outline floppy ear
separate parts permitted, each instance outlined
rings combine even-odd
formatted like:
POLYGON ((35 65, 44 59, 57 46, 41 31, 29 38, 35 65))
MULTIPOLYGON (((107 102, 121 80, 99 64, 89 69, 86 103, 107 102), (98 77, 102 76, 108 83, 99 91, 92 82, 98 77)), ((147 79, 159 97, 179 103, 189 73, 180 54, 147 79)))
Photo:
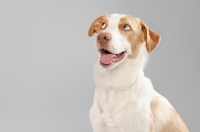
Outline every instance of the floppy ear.
POLYGON ((145 22, 141 22, 141 24, 142 30, 144 34, 144 38, 146 42, 146 48, 149 54, 150 53, 154 50, 154 49, 159 43, 161 39, 160 35, 159 35, 155 32, 148 28, 144 23, 145 22))
POLYGON ((105 18, 105 15, 101 16, 94 21, 91 25, 88 32, 88 36, 91 36, 89 37, 94 36, 92 35, 100 30, 101 23, 104 21, 105 18))

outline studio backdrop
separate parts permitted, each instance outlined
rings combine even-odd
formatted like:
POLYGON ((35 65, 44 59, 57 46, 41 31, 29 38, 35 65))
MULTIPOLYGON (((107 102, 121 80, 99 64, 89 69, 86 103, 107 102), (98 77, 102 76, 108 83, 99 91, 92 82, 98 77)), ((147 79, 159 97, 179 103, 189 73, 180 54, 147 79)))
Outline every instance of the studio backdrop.
POLYGON ((158 47, 151 53, 148 64, 145 69, 145 75, 151 79, 155 89, 169 100, 184 120, 191 132, 196 132, 200 131, 200 69, 200 45, 199 41, 200 35, 200 1, 181 1, 133 0, 119 1, 111 0, 107 1, 87 0, 83 1, 65 0, 41 0, 37 1, 17 0, 1 0, 0 3, 0 132, 92 132, 92 128, 89 120, 89 110, 92 105, 95 85, 93 82, 93 66, 98 58, 98 54, 95 48, 95 35, 90 39, 87 35, 88 30, 93 20, 103 14, 117 13, 130 15, 141 18, 149 27, 161 35, 162 39, 158 47))

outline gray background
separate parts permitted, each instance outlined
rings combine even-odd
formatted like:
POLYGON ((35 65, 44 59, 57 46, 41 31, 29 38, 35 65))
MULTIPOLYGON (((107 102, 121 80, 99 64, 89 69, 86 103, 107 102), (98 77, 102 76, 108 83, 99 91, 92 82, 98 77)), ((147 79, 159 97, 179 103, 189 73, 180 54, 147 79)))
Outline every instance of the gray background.
POLYGON ((200 1, 156 1, 142 0, 138 1, 134 0, 120 1, 111 0, 107 1, 95 1, 46 0, 31 1, 23 0, 1 0, 0 3, 0 132, 92 132, 88 115, 93 99, 94 84, 92 75, 93 71, 93 65, 97 59, 98 55, 95 48, 95 37, 89 38, 87 34, 88 29, 93 20, 99 16, 106 13, 123 13, 142 18, 148 26, 162 36, 162 40, 160 44, 150 56, 150 60, 145 70, 146 76, 150 77, 156 90, 167 98, 177 110, 188 126, 191 132, 196 132, 200 131, 200 105, 199 101, 200 93, 200 51, 199 37, 200 33, 200 1))

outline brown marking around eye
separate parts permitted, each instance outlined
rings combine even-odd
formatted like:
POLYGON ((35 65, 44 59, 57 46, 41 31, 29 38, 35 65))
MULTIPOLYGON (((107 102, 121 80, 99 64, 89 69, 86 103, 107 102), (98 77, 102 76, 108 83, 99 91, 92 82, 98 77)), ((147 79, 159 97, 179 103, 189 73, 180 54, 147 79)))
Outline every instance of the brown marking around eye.
POLYGON ((88 31, 88 36, 93 36, 94 33, 97 33, 101 30, 107 29, 106 28, 108 25, 108 18, 107 20, 108 16, 109 15, 103 15, 101 16, 94 21, 91 25, 88 31), (104 29, 101 29, 102 23, 105 23, 106 24, 104 29))
POLYGON ((130 16, 126 16, 121 18, 118 26, 120 33, 125 37, 126 37, 131 46, 132 52, 132 53, 130 56, 129 54, 129 58, 136 58, 139 52, 138 48, 139 48, 140 45, 138 45, 144 41, 143 37, 143 33, 141 33, 139 22, 139 19, 138 18, 134 18, 130 16), (125 24, 129 25, 131 28, 131 30, 124 30, 124 26, 125 24))

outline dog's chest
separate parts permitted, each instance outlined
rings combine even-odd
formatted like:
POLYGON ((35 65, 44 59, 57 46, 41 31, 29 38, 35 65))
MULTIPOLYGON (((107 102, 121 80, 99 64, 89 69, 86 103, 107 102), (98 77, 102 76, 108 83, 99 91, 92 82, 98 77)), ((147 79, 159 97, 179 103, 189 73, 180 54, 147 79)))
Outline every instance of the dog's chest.
POLYGON ((125 128, 128 130, 139 130, 144 129, 147 127, 147 123, 145 120, 147 113, 141 106, 141 104, 139 104, 133 101, 131 97, 134 94, 131 94, 131 89, 126 90, 122 91, 119 91, 111 89, 106 89, 108 90, 101 90, 99 93, 99 103, 101 111, 101 118, 104 123, 109 127, 125 128), (143 115, 138 113, 140 113, 143 112, 143 115), (143 124, 140 123, 143 122, 143 124))
POLYGON ((101 109, 103 113, 105 112, 111 114, 113 114, 114 111, 118 111, 116 110, 118 109, 125 103, 129 100, 130 100, 130 90, 120 91, 119 91, 112 89, 103 89, 105 90, 100 90, 99 95, 99 102, 101 109))
POLYGON ((123 91, 119 91, 112 89, 103 89, 105 90, 100 90, 99 95, 99 101, 100 107, 102 114, 101 112, 101 117, 103 121, 106 125, 112 126, 116 123, 115 119, 117 114, 119 114, 121 108, 129 101, 130 101, 130 90, 123 91))

